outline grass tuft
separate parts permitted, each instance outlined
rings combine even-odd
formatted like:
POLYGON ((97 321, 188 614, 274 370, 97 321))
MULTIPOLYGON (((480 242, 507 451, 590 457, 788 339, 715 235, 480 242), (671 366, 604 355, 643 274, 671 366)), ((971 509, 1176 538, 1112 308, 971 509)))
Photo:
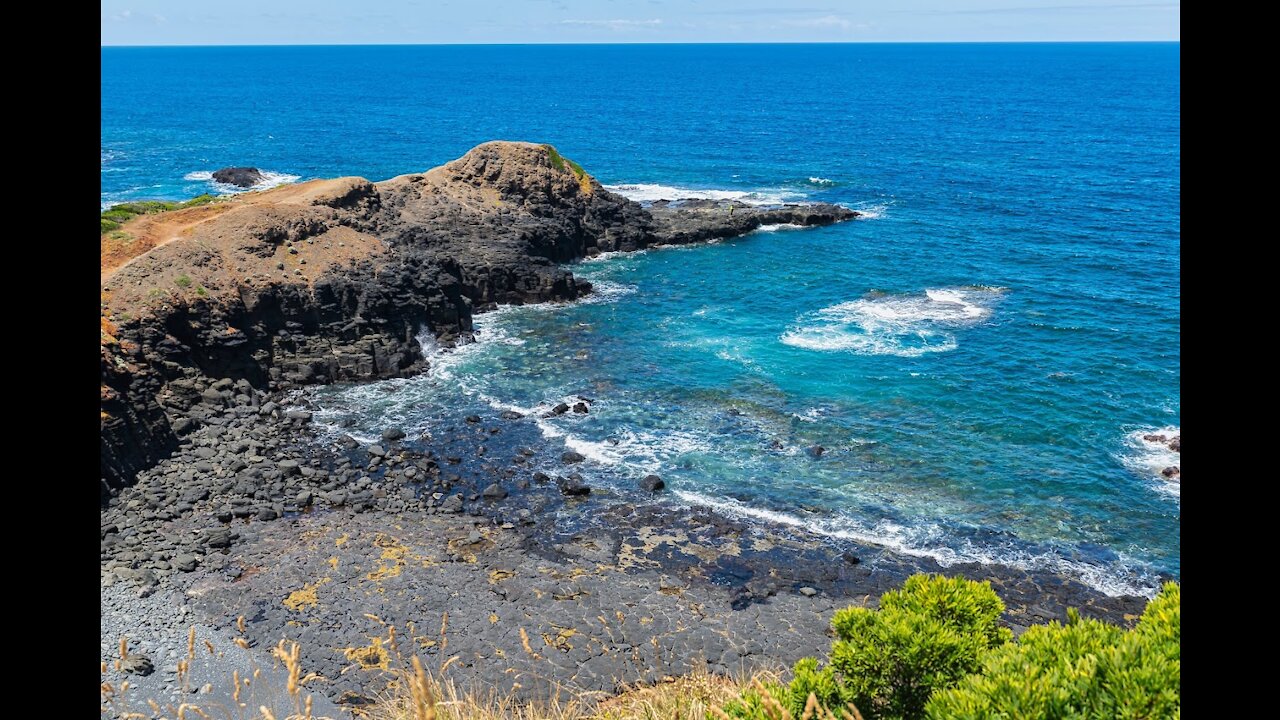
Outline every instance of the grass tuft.
POLYGON ((115 205, 101 212, 101 234, 106 234, 117 230, 126 222, 139 215, 152 214, 206 205, 218 201, 219 197, 209 194, 204 194, 183 202, 153 200, 132 202, 115 205))

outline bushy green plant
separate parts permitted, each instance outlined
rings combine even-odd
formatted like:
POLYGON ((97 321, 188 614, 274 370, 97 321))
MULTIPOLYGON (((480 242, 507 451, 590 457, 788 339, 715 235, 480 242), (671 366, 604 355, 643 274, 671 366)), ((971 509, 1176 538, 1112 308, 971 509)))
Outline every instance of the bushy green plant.
MULTIPOLYGON (((810 657, 795 665, 793 681, 787 686, 769 691, 794 717, 801 717, 810 693, 825 707, 838 711, 851 703, 869 720, 919 719, 932 693, 952 685, 979 668, 982 657, 989 650, 1009 642, 1011 632, 997 624, 1005 606, 988 583, 933 575, 914 575, 899 590, 888 592, 881 598, 879 610, 851 607, 836 612, 832 622, 837 638, 832 647, 829 664, 824 667, 810 657)), ((725 710, 739 718, 761 718, 762 699, 748 697, 725 710)))
POLYGON ((175 279, 175 284, 182 288, 186 288, 190 287, 192 283, 192 279, 187 275, 183 274, 175 279))
POLYGON ((215 196, 210 194, 204 194, 183 202, 176 202, 152 200, 131 202, 115 205, 101 212, 101 233, 104 234, 117 229, 126 222, 136 216, 163 212, 209 204, 219 199, 215 196))
POLYGON ((1167 583, 1158 597, 1149 603, 1136 627, 1128 632, 1096 620, 1083 620, 1072 611, 1066 626, 1056 622, 1031 628, 1015 643, 988 654, 980 672, 966 678, 953 688, 937 693, 927 705, 928 717, 937 720, 992 720, 1008 718, 1113 718, 1131 720, 1180 717, 1180 587, 1175 583, 1167 583))

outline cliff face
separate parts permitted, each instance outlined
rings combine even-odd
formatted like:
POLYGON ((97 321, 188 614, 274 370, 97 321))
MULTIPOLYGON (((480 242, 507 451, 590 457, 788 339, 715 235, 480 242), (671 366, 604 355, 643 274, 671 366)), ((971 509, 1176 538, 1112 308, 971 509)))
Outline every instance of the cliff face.
POLYGON ((219 423, 224 412, 257 413, 254 389, 285 389, 304 384, 392 377, 421 371, 425 365, 417 335, 427 329, 448 343, 469 337, 472 311, 493 304, 575 299, 591 289, 558 264, 600 251, 631 251, 655 244, 690 242, 741 234, 765 223, 826 224, 855 217, 857 213, 826 204, 765 209, 702 203, 649 209, 611 193, 548 145, 490 141, 442 167, 377 183, 357 178, 314 181, 236 197, 207 207, 136 218, 112 235, 110 261, 103 236, 101 450, 102 492, 129 484, 136 473, 170 453, 182 435, 200 423, 219 423))

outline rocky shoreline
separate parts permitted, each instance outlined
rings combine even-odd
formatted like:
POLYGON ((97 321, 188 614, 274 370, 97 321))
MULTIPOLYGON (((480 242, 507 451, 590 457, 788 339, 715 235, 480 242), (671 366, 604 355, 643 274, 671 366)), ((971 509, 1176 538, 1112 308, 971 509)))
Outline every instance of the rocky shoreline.
MULTIPOLYGON (((995 566, 940 566, 870 546, 842 545, 793 528, 741 523, 709 511, 652 503, 611 503, 598 492, 578 495, 566 483, 579 460, 540 438, 531 418, 500 414, 459 417, 448 431, 427 439, 406 437, 391 427, 378 445, 323 440, 309 416, 283 395, 231 393, 205 400, 209 419, 177 451, 108 502, 102 513, 103 610, 116 627, 134 629, 130 648, 157 666, 147 678, 109 670, 108 681, 132 680, 134 691, 172 705, 224 697, 231 668, 284 639, 300 641, 305 668, 326 678, 312 690, 344 705, 360 705, 385 685, 391 661, 387 626, 396 625, 399 640, 436 668, 458 655, 446 672, 456 681, 543 699, 550 693, 601 693, 690 671, 697 662, 718 673, 780 666, 825 650, 830 613, 846 604, 870 604, 914 571, 940 571, 991 580, 1010 608, 1005 620, 1016 629, 1066 616, 1066 608, 1125 624, 1141 612, 1145 598, 1109 598, 1071 579, 995 566), (209 667, 183 691, 172 668, 184 654, 189 623, 227 639, 244 638, 251 654, 209 667), (489 453, 499 438, 521 448, 507 457, 489 453), (565 519, 593 514, 590 525, 565 519)), ((103 627, 103 662, 116 657, 116 642, 103 627)))
MULTIPOLYGON (((367 703, 385 685, 399 650, 458 680, 536 700, 552 693, 603 693, 704 667, 719 672, 784 665, 827 649, 830 612, 851 603, 869 604, 912 572, 944 570, 932 561, 818 537, 796 528, 743 523, 706 510, 648 501, 660 479, 626 494, 587 486, 574 469, 584 459, 541 437, 532 419, 509 411, 451 417, 428 437, 389 427, 376 445, 319 433, 303 387, 402 376, 428 370, 417 336, 428 330, 447 344, 469 339, 472 314, 503 304, 576 299, 592 289, 559 263, 594 254, 733 237, 767 224, 821 225, 854 218, 855 212, 829 205, 762 208, 707 200, 638 205, 612 194, 548 146, 488 142, 444 167, 375 184, 355 177, 243 195, 212 211, 178 211, 123 227, 150 248, 122 265, 103 269, 101 539, 104 682, 130 681, 139 706, 231 703, 231 672, 272 665, 265 651, 284 638, 300 642, 305 670, 322 675, 309 689, 347 708, 367 703), (216 647, 180 680, 176 662, 188 655, 187 626, 216 647), (133 662, 116 669, 118 634, 129 635, 133 662)), ((1072 579, 997 566, 963 565, 944 571, 991 581, 1010 608, 1005 619, 1015 629, 1080 611, 1128 625, 1146 599, 1108 597, 1072 579)))

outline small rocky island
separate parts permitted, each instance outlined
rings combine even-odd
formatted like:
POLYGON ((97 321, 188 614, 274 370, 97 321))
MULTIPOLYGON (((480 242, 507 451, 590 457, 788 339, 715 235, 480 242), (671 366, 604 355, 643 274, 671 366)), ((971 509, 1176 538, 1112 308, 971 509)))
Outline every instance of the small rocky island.
POLYGON ((265 177, 257 167, 229 167, 220 169, 212 173, 212 179, 217 182, 231 185, 242 188, 249 188, 263 181, 265 177))
MULTIPOLYGON (((232 702, 231 673, 274 672, 268 651, 284 638, 300 642, 304 670, 323 676, 313 687, 317 716, 368 703, 384 686, 393 654, 404 648, 458 681, 528 698, 614 689, 698 670, 726 673, 780 665, 826 651, 829 618, 836 607, 871 604, 913 572, 942 570, 933 560, 902 556, 876 546, 833 543, 798 529, 748 524, 708 511, 640 501, 663 491, 660 476, 644 477, 632 502, 603 502, 574 470, 585 458, 543 438, 531 419, 510 411, 460 417, 432 437, 389 426, 375 442, 324 439, 314 430, 306 385, 397 377, 429 370, 419 338, 429 332, 446 345, 469 341, 473 314, 501 305, 574 300, 593 291, 567 264, 590 255, 734 237, 768 224, 823 225, 857 218, 854 210, 823 204, 759 207, 716 201, 663 202, 647 207, 617 196, 549 145, 491 141, 445 166, 376 183, 353 177, 312 181, 135 218, 103 238, 101 318, 101 592, 103 682, 130 681, 135 694, 174 708, 189 699, 206 706, 232 702), (574 515, 592 515, 590 528, 564 522, 574 515), (182 672, 173 674, 177 663, 205 646, 182 672)), ((990 580, 1010 608, 1003 620, 1016 630, 1079 610, 1083 615, 1131 623, 1146 599, 1105 596, 1068 577, 996 566, 958 565, 946 572, 990 580)), ((590 399, 584 398, 555 412, 590 413, 590 399)))

